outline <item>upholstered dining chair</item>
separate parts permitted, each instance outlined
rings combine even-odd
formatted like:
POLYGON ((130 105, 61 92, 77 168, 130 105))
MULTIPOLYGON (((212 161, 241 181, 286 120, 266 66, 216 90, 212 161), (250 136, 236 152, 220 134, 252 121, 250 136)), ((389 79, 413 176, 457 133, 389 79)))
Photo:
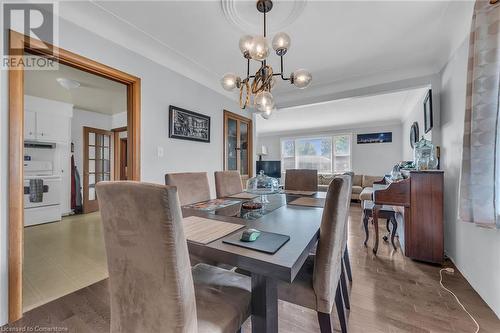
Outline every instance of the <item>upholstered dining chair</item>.
POLYGON ((285 184, 284 186, 285 190, 310 191, 318 191, 318 175, 317 170, 303 169, 287 169, 285 175, 285 184))
POLYGON ((351 178, 343 175, 334 178, 330 184, 327 194, 321 223, 319 241, 315 255, 310 255, 292 283, 280 282, 278 286, 278 296, 282 300, 315 310, 317 314, 321 332, 332 333, 332 313, 335 305, 340 324, 341 332, 347 332, 347 322, 340 282, 342 273, 342 259, 345 243, 345 232, 350 201, 349 195, 351 178))
POLYGON ((167 173, 165 176, 165 184, 168 185, 177 186, 178 194, 181 206, 204 201, 211 199, 208 177, 206 172, 188 172, 186 173, 167 173))
POLYGON ((243 188, 240 173, 237 171, 214 171, 217 198, 221 198, 236 194, 243 192, 243 188))
POLYGON ((152 332, 219 332, 236 333, 250 314, 251 292, 251 283, 249 278, 233 272, 204 264, 199 264, 191 269, 186 240, 184 235, 181 211, 176 187, 127 181, 119 182, 100 182, 96 186, 103 226, 109 273, 111 315, 111 333, 152 332))

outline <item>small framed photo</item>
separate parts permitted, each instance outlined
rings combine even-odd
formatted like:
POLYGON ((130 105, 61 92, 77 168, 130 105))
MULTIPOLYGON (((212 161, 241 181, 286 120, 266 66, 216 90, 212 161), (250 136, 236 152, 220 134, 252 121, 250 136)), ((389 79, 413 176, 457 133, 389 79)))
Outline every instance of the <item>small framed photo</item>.
POLYGON ((170 105, 169 108, 169 137, 171 138, 203 142, 210 143, 210 118, 209 116, 194 112, 170 105))
POLYGON ((425 133, 428 133, 433 127, 433 120, 432 99, 432 93, 431 89, 429 89, 423 103, 424 109, 424 127, 425 133))

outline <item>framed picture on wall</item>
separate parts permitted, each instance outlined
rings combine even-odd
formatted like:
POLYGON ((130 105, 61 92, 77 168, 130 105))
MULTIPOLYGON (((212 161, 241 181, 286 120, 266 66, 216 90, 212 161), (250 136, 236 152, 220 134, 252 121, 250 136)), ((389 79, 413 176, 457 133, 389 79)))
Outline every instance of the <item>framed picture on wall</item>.
POLYGON ((423 103, 424 109, 424 127, 425 133, 428 133, 433 127, 433 120, 432 99, 432 91, 433 90, 429 89, 423 103))
POLYGON ((362 144, 383 143, 388 143, 392 142, 392 132, 379 132, 381 133, 376 133, 358 134, 357 137, 357 144, 362 144))
POLYGON ((210 117, 202 114, 180 108, 170 105, 169 108, 169 137, 172 138, 187 140, 204 142, 209 143, 210 141, 210 117))

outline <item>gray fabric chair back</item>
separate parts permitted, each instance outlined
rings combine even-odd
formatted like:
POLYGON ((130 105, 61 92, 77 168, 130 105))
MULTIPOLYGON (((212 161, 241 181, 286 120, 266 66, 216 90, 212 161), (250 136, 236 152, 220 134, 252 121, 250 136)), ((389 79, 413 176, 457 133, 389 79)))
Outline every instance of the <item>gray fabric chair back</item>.
MULTIPOLYGON (((355 174, 353 173, 355 172, 349 171, 351 172, 346 172, 342 174, 350 177, 349 187, 348 191, 349 189, 349 207, 352 197, 352 188, 355 174)), ((345 237, 344 242, 344 249, 346 248, 348 239, 348 227, 349 215, 351 214, 347 214, 346 219, 345 237)))
POLYGON ((287 169, 285 176, 285 190, 313 191, 318 191, 318 174, 317 170, 303 169, 287 169))
POLYGON ((182 206, 203 201, 210 200, 210 188, 207 173, 205 172, 190 172, 188 173, 171 173, 165 175, 165 184, 175 186, 177 187, 178 195, 182 206))
POLYGON ((217 198, 221 198, 236 194, 243 192, 243 188, 240 173, 237 171, 214 171, 217 198))
POLYGON ((334 178, 330 184, 326 197, 325 205, 322 217, 319 240, 316 252, 313 277, 313 287, 316 295, 317 307, 317 311, 328 313, 332 311, 335 300, 335 294, 341 273, 342 257, 345 244, 345 236, 350 202, 351 176, 341 175, 334 178))
POLYGON ((99 182, 96 187, 103 227, 109 274, 111 314, 111 333, 159 332, 197 332, 196 302, 192 275, 186 240, 183 232, 182 217, 176 187, 127 181, 119 182, 99 182))

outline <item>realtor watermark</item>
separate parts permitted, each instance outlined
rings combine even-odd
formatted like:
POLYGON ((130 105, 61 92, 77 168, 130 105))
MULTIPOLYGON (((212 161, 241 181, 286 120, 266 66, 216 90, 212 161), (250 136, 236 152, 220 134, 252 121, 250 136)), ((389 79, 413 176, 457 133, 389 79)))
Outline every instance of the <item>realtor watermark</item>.
POLYGON ((3 25, 3 46, 0 68, 5 69, 46 70, 56 70, 58 67, 56 49, 52 46, 58 44, 58 18, 57 14, 58 6, 58 2, 44 1, 35 1, 25 2, 5 1, 1 3, 1 14, 3 25), (11 43, 11 32, 15 32, 17 36, 23 39, 23 43, 11 43), (28 54, 25 49, 29 50, 28 54))
POLYGON ((0 332, 54 332, 67 332, 69 331, 68 327, 60 326, 45 326, 38 325, 34 326, 18 326, 12 327, 6 326, 0 327, 0 332))

